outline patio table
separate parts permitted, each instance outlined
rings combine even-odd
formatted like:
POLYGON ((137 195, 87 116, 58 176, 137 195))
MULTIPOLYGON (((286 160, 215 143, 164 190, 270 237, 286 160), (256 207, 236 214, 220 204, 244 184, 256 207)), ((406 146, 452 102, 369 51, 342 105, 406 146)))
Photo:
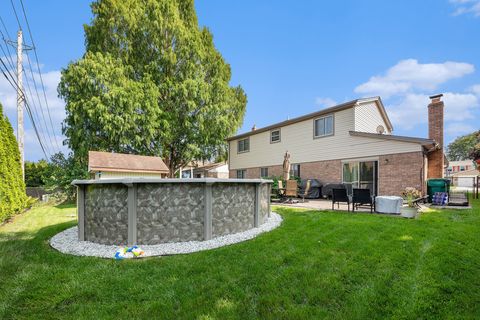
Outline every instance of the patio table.
POLYGON ((396 196, 377 196, 375 199, 375 204, 376 212, 380 213, 399 214, 400 214, 400 211, 403 204, 403 198, 396 196))

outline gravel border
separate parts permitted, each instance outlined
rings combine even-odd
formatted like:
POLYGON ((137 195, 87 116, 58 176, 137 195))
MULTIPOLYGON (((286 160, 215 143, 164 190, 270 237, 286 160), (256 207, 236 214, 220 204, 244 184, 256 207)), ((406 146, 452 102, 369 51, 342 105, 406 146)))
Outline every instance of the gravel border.
MULTIPOLYGON (((222 236, 206 241, 195 241, 171 243, 166 243, 155 245, 144 245, 140 246, 146 253, 141 257, 148 257, 165 255, 184 254, 213 249, 245 241, 253 238, 262 233, 270 231, 278 227, 282 222, 282 217, 273 211, 267 221, 259 227, 250 229, 246 231, 234 234, 222 236)), ((78 241, 78 233, 76 225, 59 233, 50 239, 50 245, 55 249, 63 253, 79 256, 88 256, 106 258, 114 258, 115 252, 121 247, 112 245, 104 245, 86 241, 78 241)), ((128 254, 125 258, 132 258, 128 254)))

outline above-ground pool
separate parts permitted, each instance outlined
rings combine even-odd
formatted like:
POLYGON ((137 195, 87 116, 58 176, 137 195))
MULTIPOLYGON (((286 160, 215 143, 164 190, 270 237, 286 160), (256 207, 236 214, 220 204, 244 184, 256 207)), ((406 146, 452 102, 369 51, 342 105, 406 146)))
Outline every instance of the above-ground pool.
POLYGON ((77 186, 78 216, 78 240, 113 245, 149 245, 173 242, 199 241, 208 240, 221 236, 242 232, 259 226, 266 222, 270 214, 270 204, 271 180, 255 179, 217 179, 211 178, 189 179, 169 179, 134 178, 130 179, 75 180, 72 184, 77 186))

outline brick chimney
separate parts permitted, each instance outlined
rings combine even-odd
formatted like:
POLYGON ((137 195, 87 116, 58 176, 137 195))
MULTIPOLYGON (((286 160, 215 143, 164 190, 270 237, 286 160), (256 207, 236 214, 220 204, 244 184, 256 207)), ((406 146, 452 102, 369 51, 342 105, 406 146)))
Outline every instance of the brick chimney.
POLYGON ((441 99, 444 94, 437 94, 439 95, 430 96, 431 101, 428 107, 428 123, 429 139, 433 139, 438 145, 438 149, 433 151, 428 154, 428 178, 444 178, 444 154, 443 150, 444 146, 444 104, 441 99))

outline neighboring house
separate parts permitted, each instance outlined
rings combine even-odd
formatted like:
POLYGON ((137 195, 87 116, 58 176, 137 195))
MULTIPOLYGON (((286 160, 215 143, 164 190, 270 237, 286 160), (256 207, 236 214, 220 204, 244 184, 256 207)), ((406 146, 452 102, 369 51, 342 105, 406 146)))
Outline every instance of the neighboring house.
POLYGON ((179 169, 179 178, 193 178, 193 171, 196 167, 197 166, 195 162, 190 162, 190 163, 183 167, 179 169))
POLYGON ((450 177, 451 180, 453 185, 459 187, 467 187, 471 188, 476 185, 475 184, 480 173, 477 169, 469 169, 471 170, 460 171, 453 173, 450 177))
POLYGON ((229 138, 229 165, 231 178, 255 178, 282 175, 282 165, 285 152, 290 152, 291 174, 303 178, 317 178, 323 183, 351 183, 354 187, 369 188, 376 195, 399 195, 405 187, 414 187, 425 193, 426 189, 425 184, 426 179, 444 177, 443 126, 444 105, 439 94, 431 97, 431 102, 428 107, 429 123, 429 139, 392 135, 393 128, 380 97, 353 100, 333 107, 248 132, 229 138))
POLYGON ((215 163, 211 163, 207 162, 208 163, 200 164, 195 162, 191 162, 186 166, 180 169, 180 174, 178 175, 182 178, 203 178, 207 177, 216 178, 229 178, 229 173, 228 164, 224 162, 215 163))
POLYGON ((215 178, 229 178, 229 173, 228 164, 224 162, 219 162, 221 163, 211 163, 199 166, 193 170, 193 177, 196 178, 208 178, 206 177, 215 178))
POLYGON ((161 158, 157 157, 145 156, 126 154, 103 152, 93 151, 89 151, 89 162, 88 169, 92 179, 104 179, 138 177, 151 177, 164 178, 168 176, 169 170, 161 158))
POLYGON ((471 160, 462 160, 460 161, 450 161, 445 173, 445 176, 449 177, 456 173, 465 171, 469 171, 476 168, 475 163, 471 160))

